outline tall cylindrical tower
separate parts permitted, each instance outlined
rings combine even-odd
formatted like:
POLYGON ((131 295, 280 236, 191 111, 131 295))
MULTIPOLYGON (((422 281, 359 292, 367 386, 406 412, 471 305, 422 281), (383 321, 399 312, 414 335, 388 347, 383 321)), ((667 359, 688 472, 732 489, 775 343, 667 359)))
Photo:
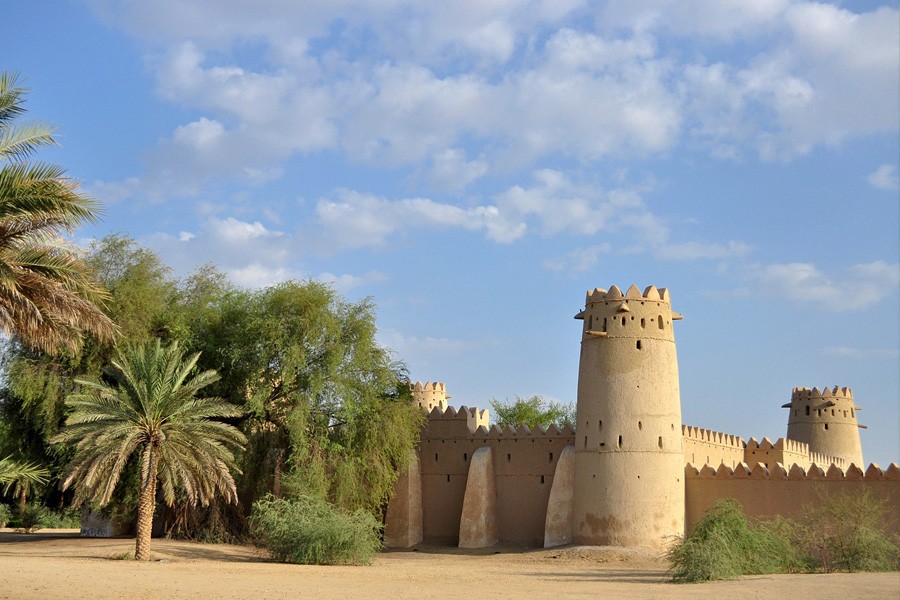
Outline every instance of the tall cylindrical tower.
POLYGON ((672 541, 672 536, 684 534, 684 459, 682 447, 680 396, 673 322, 682 316, 672 311, 668 291, 650 286, 642 292, 632 285, 624 295, 618 287, 612 286, 609 290, 597 289, 588 292, 585 309, 575 317, 584 321, 578 381, 573 532, 576 544, 665 547, 672 541))
POLYGON ((840 388, 836 386, 832 389, 826 387, 822 392, 817 388, 793 388, 791 402, 782 406, 790 409, 787 432, 787 438, 809 444, 809 451, 844 459, 860 468, 864 468, 859 431, 860 426, 857 421, 857 411, 861 409, 856 405, 851 390, 847 387, 840 388))

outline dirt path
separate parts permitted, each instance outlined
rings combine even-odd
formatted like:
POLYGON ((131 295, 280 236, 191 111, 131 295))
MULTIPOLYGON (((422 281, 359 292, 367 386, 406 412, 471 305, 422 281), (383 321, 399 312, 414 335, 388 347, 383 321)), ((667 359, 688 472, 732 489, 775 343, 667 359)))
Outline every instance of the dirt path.
POLYGON ((387 552, 378 556, 371 567, 318 567, 270 563, 255 549, 246 546, 210 545, 164 540, 153 540, 154 561, 142 564, 120 559, 134 548, 132 539, 86 539, 66 531, 44 531, 29 535, 0 530, 0 600, 46 600, 81 598, 88 600, 133 599, 295 599, 299 598, 424 599, 462 598, 469 600, 509 598, 558 600, 583 597, 632 599, 765 598, 815 599, 900 598, 900 573, 769 576, 751 577, 736 581, 696 585, 666 584, 665 563, 651 553, 589 548, 526 551, 507 549, 479 553, 433 548, 412 552, 387 552))

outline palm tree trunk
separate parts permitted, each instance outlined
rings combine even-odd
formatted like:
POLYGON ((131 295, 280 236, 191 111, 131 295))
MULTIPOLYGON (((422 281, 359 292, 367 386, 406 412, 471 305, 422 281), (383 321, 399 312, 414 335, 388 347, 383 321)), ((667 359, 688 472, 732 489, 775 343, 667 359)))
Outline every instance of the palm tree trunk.
POLYGON ((138 508, 138 516, 136 530, 136 537, 135 560, 150 560, 150 551, 153 515, 155 508, 155 503, 157 476, 157 471, 159 456, 152 443, 147 445, 143 452, 142 460, 143 472, 138 508))

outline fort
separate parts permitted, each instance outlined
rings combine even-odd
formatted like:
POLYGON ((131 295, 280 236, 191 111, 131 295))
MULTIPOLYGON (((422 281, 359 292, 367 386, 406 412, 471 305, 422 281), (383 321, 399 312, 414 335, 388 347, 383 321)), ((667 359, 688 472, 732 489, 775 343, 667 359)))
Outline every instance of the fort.
POLYGON ((530 430, 526 427, 502 429, 491 425, 487 409, 449 406, 445 383, 411 383, 412 397, 428 413, 419 443, 397 484, 386 513, 385 540, 388 547, 407 548, 422 543, 477 548, 499 544, 548 548, 568 544, 664 547, 693 527, 708 508, 724 497, 736 499, 750 516, 800 516, 802 509, 832 495, 869 493, 888 502, 891 514, 900 514, 900 467, 894 463, 884 470, 874 463, 864 469, 855 401, 849 387, 795 388, 790 396, 787 435, 773 442, 767 437, 757 440, 682 424, 674 323, 683 317, 672 310, 669 290, 650 286, 644 290, 612 288, 588 290, 584 309, 574 317, 583 322, 575 424, 530 430))

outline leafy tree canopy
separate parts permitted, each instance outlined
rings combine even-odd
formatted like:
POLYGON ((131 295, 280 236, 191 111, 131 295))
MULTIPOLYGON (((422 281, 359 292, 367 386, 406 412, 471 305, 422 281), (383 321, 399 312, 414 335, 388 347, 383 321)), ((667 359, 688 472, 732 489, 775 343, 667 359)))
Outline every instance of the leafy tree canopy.
POLYGON ((533 429, 540 425, 546 428, 553 424, 561 426, 567 422, 575 424, 575 407, 571 404, 565 404, 546 400, 542 397, 537 395, 527 398, 516 396, 512 403, 494 400, 490 401, 494 423, 501 428, 511 427, 516 428, 523 425, 533 429))

